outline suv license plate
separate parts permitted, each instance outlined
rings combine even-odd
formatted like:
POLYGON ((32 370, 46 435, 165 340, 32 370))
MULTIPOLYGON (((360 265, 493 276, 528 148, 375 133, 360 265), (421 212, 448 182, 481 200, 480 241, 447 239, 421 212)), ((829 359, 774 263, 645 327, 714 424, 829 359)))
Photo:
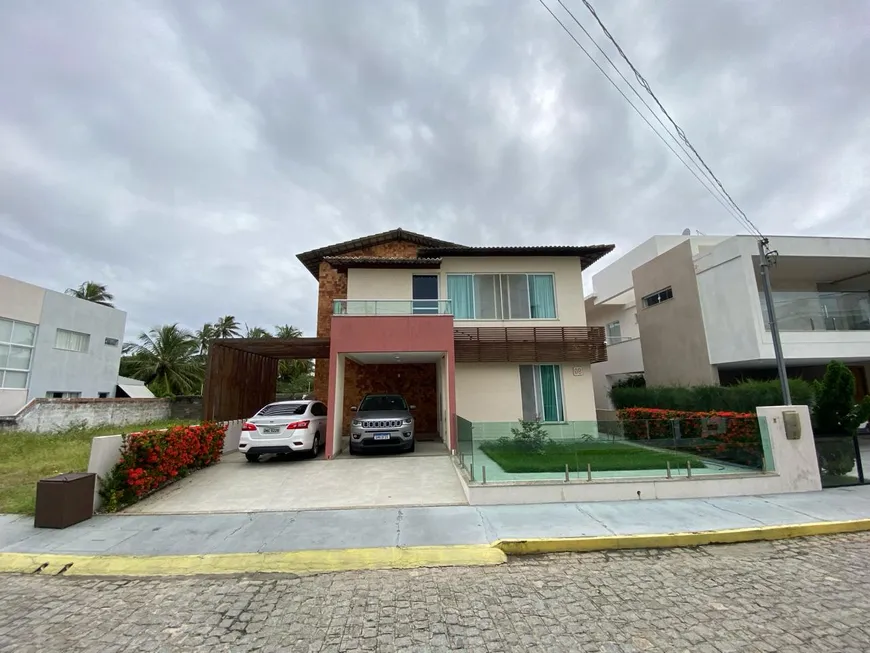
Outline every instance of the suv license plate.
POLYGON ((374 440, 389 440, 391 436, 389 433, 376 433, 373 437, 374 440))
POLYGON ((280 432, 280 428, 278 427, 264 427, 261 431, 265 434, 276 434, 280 432))

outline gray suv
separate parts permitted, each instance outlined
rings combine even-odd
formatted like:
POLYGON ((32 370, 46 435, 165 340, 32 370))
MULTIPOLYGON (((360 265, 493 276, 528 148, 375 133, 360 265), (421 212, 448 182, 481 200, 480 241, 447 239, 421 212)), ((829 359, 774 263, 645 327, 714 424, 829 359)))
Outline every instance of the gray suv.
POLYGON ((350 453, 354 455, 367 451, 375 451, 391 449, 410 452, 415 450, 414 419, 410 412, 416 406, 409 406, 401 395, 393 394, 371 394, 365 396, 358 406, 350 408, 355 414, 351 422, 350 453))

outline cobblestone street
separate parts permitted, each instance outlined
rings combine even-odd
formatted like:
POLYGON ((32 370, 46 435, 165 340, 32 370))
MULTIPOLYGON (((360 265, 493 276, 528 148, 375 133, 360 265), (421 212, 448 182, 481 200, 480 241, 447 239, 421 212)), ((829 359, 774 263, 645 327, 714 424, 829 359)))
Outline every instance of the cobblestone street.
POLYGON ((180 578, 135 580, 7 576, 0 578, 0 651, 294 651, 586 651, 621 652, 650 651, 721 653, 736 651, 794 653, 870 650, 870 533, 802 540, 676 550, 553 555, 518 559, 497 567, 343 573, 306 577, 180 578))

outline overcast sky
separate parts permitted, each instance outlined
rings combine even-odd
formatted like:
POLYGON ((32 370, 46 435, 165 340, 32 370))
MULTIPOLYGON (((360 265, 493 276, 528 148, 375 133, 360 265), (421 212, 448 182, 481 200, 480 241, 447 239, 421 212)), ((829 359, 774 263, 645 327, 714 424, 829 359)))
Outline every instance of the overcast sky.
MULTIPOLYGON (((733 233, 740 228, 671 154, 536 0, 326 0, 174 1, 7 0, 0 3, 0 273, 61 291, 88 279, 106 283, 128 315, 128 337, 159 323, 178 322, 193 328, 228 313, 251 325, 295 324, 313 336, 317 283, 295 257, 298 252, 397 227, 471 245, 615 243, 618 247, 602 264, 656 233, 678 233, 687 227, 709 234, 733 233)), ((595 0, 604 21, 730 192, 764 233, 870 237, 870 83, 870 5, 864 0, 595 0)), ((580 0, 563 0, 603 45, 603 36, 580 0)), ((587 40, 554 0, 546 0, 586 44, 587 40)))

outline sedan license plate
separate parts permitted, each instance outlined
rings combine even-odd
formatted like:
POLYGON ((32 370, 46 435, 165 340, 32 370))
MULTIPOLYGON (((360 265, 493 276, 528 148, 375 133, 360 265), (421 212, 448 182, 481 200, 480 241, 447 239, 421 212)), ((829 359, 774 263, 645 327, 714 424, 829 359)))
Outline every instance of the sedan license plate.
POLYGON ((265 434, 276 434, 280 432, 280 428, 278 427, 263 427, 261 431, 265 434))
POLYGON ((374 440, 389 440, 391 436, 389 433, 376 433, 373 437, 374 440))

